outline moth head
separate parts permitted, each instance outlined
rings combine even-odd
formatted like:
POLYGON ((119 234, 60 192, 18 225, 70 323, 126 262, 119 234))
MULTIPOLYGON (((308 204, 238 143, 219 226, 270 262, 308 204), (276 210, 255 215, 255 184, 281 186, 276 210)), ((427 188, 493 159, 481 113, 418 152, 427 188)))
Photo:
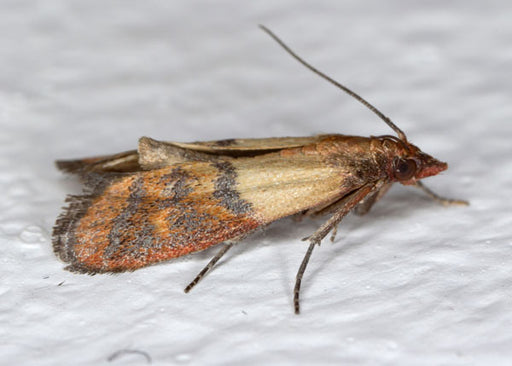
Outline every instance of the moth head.
POLYGON ((447 163, 442 162, 423 152, 415 146, 409 143, 404 143, 406 145, 399 149, 398 154, 393 157, 390 168, 391 178, 405 185, 413 185, 418 180, 435 175, 447 169, 447 163))

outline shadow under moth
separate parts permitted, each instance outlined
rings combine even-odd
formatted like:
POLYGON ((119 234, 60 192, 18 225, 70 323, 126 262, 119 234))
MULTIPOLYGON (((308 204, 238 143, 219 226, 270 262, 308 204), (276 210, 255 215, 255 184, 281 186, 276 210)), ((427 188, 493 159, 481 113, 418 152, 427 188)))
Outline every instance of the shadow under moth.
POLYGON ((68 205, 57 219, 53 232, 53 248, 58 257, 68 264, 67 269, 74 272, 93 274, 129 271, 206 249, 222 243, 222 248, 186 288, 186 293, 206 274, 232 245, 256 229, 291 215, 313 216, 329 214, 329 219, 307 238, 309 246, 297 274, 294 292, 294 311, 299 314, 299 298, 301 281, 313 249, 331 232, 334 239, 337 226, 350 211, 366 214, 395 182, 418 187, 434 200, 446 205, 468 203, 440 197, 425 187, 420 180, 446 170, 447 166, 408 142, 405 134, 389 119, 363 98, 319 71, 299 57, 268 29, 260 26, 292 56, 310 70, 352 96, 379 116, 398 136, 365 137, 330 134, 307 137, 240 139, 186 143, 157 141, 144 136, 139 140, 138 149, 114 155, 56 162, 59 169, 79 176, 85 186, 83 194, 67 196, 68 205))

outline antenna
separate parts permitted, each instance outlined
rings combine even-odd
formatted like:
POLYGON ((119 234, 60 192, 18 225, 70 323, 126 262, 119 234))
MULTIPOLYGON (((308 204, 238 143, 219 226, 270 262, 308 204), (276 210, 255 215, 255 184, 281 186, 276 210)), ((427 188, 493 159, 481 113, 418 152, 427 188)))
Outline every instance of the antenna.
POLYGON ((357 100, 364 105, 378 116, 391 128, 396 132, 400 140, 407 143, 407 139, 405 133, 399 128, 386 116, 375 107, 366 100, 356 93, 340 83, 331 78, 308 63, 300 57, 294 52, 278 37, 273 32, 263 25, 258 26, 271 37, 286 51, 294 58, 307 68, 313 72, 337 87, 345 92, 357 100))

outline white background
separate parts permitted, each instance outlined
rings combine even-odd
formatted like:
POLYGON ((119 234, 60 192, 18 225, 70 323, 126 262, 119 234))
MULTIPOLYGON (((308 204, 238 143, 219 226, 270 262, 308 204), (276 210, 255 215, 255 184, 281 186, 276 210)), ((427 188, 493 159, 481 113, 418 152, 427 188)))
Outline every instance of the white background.
POLYGON ((511 232, 512 156, 512 8, 509 1, 271 1, 53 1, 2 1, 0 3, 0 363, 12 365, 147 365, 144 354, 126 353, 107 361, 117 350, 145 351, 155 365, 309 365, 313 364, 384 365, 508 365, 512 356, 512 237, 511 232), (300 240, 323 222, 283 220, 237 245, 189 295, 182 290, 213 254, 212 250, 128 274, 87 276, 68 273, 51 251, 51 229, 67 194, 81 191, 78 182, 55 171, 53 160, 117 152, 134 148, 140 136, 182 141, 244 137, 297 136, 328 132, 366 135, 390 134, 392 130, 365 108, 303 68, 256 27, 259 22, 270 27, 304 58, 372 101, 407 133, 410 140, 428 153, 451 164, 449 170, 425 183, 442 194, 471 200, 471 207, 442 208, 411 187, 396 186, 366 217, 349 216, 341 226, 335 243, 326 242, 314 252, 303 284, 301 316, 293 315, 291 299, 295 274, 307 246, 300 240))

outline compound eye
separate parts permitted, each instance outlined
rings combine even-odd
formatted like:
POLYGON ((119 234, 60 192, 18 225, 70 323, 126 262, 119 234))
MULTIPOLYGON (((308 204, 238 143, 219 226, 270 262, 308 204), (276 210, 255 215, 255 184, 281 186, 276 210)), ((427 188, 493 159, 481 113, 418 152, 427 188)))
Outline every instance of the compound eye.
POLYGON ((394 174, 397 179, 403 181, 411 179, 415 175, 417 168, 416 162, 412 159, 408 159, 398 158, 394 164, 394 174))

